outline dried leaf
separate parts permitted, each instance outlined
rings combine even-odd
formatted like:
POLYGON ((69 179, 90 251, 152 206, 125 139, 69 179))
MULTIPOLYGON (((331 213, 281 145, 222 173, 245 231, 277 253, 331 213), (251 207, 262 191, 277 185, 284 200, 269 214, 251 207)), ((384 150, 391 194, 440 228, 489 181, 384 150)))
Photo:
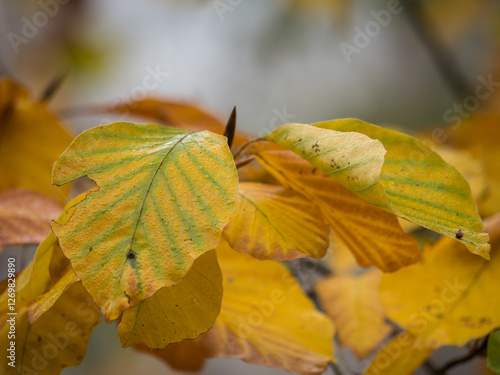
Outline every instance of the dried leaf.
POLYGON ((57 201, 49 197, 36 192, 25 189, 12 189, 0 192, 0 246, 29 244, 42 242, 50 231, 50 220, 56 218, 61 213, 62 205, 57 201))

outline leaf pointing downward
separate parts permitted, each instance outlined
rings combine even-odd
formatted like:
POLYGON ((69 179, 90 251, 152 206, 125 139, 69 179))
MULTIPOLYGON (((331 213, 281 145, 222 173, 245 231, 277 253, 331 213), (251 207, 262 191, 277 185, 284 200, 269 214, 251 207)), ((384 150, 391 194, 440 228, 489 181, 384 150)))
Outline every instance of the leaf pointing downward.
POLYGON ((218 244, 222 230, 231 216, 237 194, 237 174, 225 137, 207 131, 195 132, 149 124, 116 123, 91 129, 78 136, 56 163, 53 174, 54 183, 60 185, 86 175, 99 185, 99 191, 90 193, 85 200, 75 206, 70 220, 65 226, 53 222, 53 230, 58 237, 64 253, 70 260, 75 272, 103 312, 107 322, 116 319, 127 308, 136 305, 156 292, 159 288, 176 284, 185 276, 195 259, 218 244))

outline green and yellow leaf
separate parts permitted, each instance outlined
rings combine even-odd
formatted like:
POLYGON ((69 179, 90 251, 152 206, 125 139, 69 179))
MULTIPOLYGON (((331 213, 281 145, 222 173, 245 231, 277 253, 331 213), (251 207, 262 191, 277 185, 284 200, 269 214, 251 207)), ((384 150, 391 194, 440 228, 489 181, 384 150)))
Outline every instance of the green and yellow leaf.
POLYGON ((487 361, 488 367, 497 373, 500 373, 500 330, 496 330, 489 335, 488 342, 487 357, 487 361))
POLYGON ((286 189, 280 186, 257 183, 239 183, 239 196, 237 200, 233 216, 224 230, 223 235, 225 239, 233 249, 253 256, 258 259, 292 260, 301 257, 310 256, 319 260, 325 255, 329 245, 329 234, 330 230, 324 222, 319 208, 303 196, 290 189, 286 189))
POLYGON ((215 251, 209 251, 198 258, 184 278, 176 285, 159 289, 155 294, 142 302, 138 305, 125 310, 118 328, 118 333, 123 347, 134 345, 144 344, 148 349, 163 349, 168 345, 187 339, 194 339, 212 327, 220 311, 222 296, 222 278, 215 251))
MULTIPOLYGON (((383 207, 389 212, 461 242, 465 244, 469 251, 489 260, 488 234, 483 233, 482 223, 472 196, 469 184, 453 166, 444 162, 442 158, 413 137, 398 132, 373 125, 358 120, 346 119, 313 124, 313 126, 327 131, 358 132, 381 142, 387 151, 379 177, 379 183, 385 193, 385 203, 383 207), (464 233, 463 238, 457 238, 456 233, 461 229, 464 233)), ((367 201, 379 206, 383 196, 378 196, 367 201)))
POLYGON ((237 196, 237 174, 225 137, 206 131, 193 133, 189 131, 150 124, 116 123, 91 129, 79 135, 54 165, 54 183, 60 185, 86 175, 97 183, 99 190, 91 193, 71 210, 71 218, 66 225, 54 222, 52 227, 59 240, 64 253, 70 259, 73 269, 108 321, 118 318, 125 309, 137 305, 163 287, 174 285, 184 277, 197 257, 217 246, 224 227, 230 219, 237 196))

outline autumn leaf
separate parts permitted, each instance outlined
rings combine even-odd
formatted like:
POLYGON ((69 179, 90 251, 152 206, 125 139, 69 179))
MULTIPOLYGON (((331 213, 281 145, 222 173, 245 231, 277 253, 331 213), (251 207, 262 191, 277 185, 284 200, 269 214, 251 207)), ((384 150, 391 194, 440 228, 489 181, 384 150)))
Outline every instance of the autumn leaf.
POLYGON ((54 169, 54 183, 60 185, 86 175, 97 183, 99 191, 90 193, 84 201, 74 207, 70 221, 65 226, 54 222, 52 227, 59 240, 64 253, 70 259, 73 269, 102 311, 108 322, 119 317, 126 308, 134 306, 152 295, 160 288, 176 284, 185 276, 195 259, 218 244, 223 228, 230 219, 237 196, 237 174, 225 137, 207 131, 194 133, 189 131, 150 124, 116 123, 91 129, 78 136, 56 163, 54 169))
MULTIPOLYGON (((97 109, 100 111, 109 112, 125 116, 132 115, 146 118, 153 122, 188 130, 197 131, 207 130, 219 134, 223 134, 225 127, 225 121, 198 104, 159 98, 147 98, 120 104, 112 107, 105 107, 97 109)), ((249 135, 237 130, 235 136, 233 144, 236 146, 243 144, 251 138, 249 135)))
POLYGON ((411 375, 428 357, 432 353, 432 349, 426 348, 417 348, 415 345, 415 338, 406 332, 403 332, 391 340, 377 353, 363 373, 363 375, 411 375))
POLYGON ((500 325, 500 299, 490 297, 496 295, 498 274, 500 270, 500 258, 497 253, 496 243, 500 226, 496 218, 486 221, 485 228, 491 234, 493 249, 491 262, 486 261, 467 252, 462 244, 449 238, 444 237, 435 244, 424 248, 422 262, 383 276, 380 286, 380 296, 389 317, 415 337, 415 347, 434 349, 444 345, 462 346, 470 340, 484 336, 500 325))
POLYGON ((50 220, 57 218, 62 209, 62 205, 57 201, 49 197, 33 191, 25 189, 10 189, 12 190, 0 191, 0 246, 29 244, 42 242, 50 231, 50 220))
POLYGON ((176 285, 159 289, 154 295, 146 299, 137 306, 125 310, 118 328, 118 333, 123 347, 142 344, 151 349, 163 349, 168 345, 182 340, 195 338, 212 327, 220 311, 222 296, 222 278, 215 251, 210 251, 197 258, 185 277, 176 285))
POLYGON ((200 370, 203 366, 205 362, 205 356, 203 355, 201 345, 198 340, 184 340, 180 342, 168 345, 165 349, 159 350, 152 350, 144 345, 140 345, 134 346, 134 349, 138 350, 139 352, 151 355, 161 360, 170 366, 173 370, 195 372, 200 370))
POLYGON ((70 185, 60 189, 52 187, 50 176, 53 164, 70 143, 72 138, 67 131, 47 108, 44 103, 32 100, 25 89, 18 84, 8 79, 1 79, 0 84, 0 176, 0 190, 19 188, 30 189, 65 203, 70 190, 70 185))
POLYGON ((353 253, 358 263, 363 266, 369 266, 374 265, 384 271, 393 271, 403 266, 416 262, 420 257, 420 252, 413 237, 403 232, 396 218, 391 214, 369 203, 352 192, 314 166, 293 153, 259 141, 248 151, 254 154, 256 159, 284 186, 290 188, 303 195, 320 208, 324 221, 331 227, 334 233, 353 253))
POLYGON ((264 365, 302 374, 320 374, 326 371, 328 362, 332 359, 333 328, 329 319, 324 315, 316 310, 313 304, 303 293, 299 285, 287 269, 275 261, 258 261, 249 256, 233 251, 224 240, 216 250, 223 276, 224 293, 221 311, 213 328, 199 338, 208 357, 220 357, 239 358, 250 363, 264 365))
MULTIPOLYGON (((16 295, 15 314, 16 335, 15 342, 16 364, 13 368, 6 363, 1 366, 6 374, 19 374, 22 368, 22 373, 57 374, 64 368, 79 364, 83 359, 86 349, 86 345, 92 330, 100 321, 100 315, 99 310, 80 283, 76 282, 74 273, 69 268, 65 274, 73 276, 53 281, 50 271, 54 253, 61 252, 56 237, 50 232, 49 236, 42 242, 36 252, 34 261, 16 277, 16 295)), ((10 340, 7 340, 7 332, 10 327, 6 319, 0 323, 0 347, 5 353, 10 347, 10 340)), ((8 304, 7 289, 0 297, 0 314, 5 315, 11 311, 8 304)))
MULTIPOLYGON (((441 157, 414 138, 398 132, 373 125, 358 120, 346 119, 313 124, 319 128, 344 132, 358 132, 381 142, 387 151, 379 178, 379 183, 385 193, 385 209, 389 212, 461 242, 465 244, 469 251, 489 260, 488 235, 482 232, 483 228, 475 203, 471 195, 471 190, 467 182, 455 168, 443 161, 441 157), (461 229, 464 234, 460 237, 455 234, 461 229)), ((379 205, 382 199, 378 196, 374 199, 368 199, 372 204, 379 205)))
POLYGON ((329 229, 323 221, 320 210, 312 203, 303 196, 280 186, 257 183, 239 183, 239 196, 237 200, 233 216, 223 232, 224 237, 232 249, 249 254, 258 259, 290 260, 301 257, 310 256, 319 260, 325 255, 329 245, 329 229))
POLYGON ((378 287, 381 275, 378 270, 373 269, 360 276, 351 275, 333 276, 323 279, 314 286, 321 305, 334 322, 341 345, 353 350, 357 357, 361 359, 369 355, 389 334, 392 330, 391 326, 385 322, 386 314, 378 296, 378 287))

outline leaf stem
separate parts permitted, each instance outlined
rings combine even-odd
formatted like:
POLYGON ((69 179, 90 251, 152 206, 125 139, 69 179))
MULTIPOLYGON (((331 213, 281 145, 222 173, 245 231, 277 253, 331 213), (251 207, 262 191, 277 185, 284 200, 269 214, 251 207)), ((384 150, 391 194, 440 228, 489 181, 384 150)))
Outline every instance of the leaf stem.
POLYGON ((233 154, 233 158, 236 160, 247 147, 254 143, 264 140, 263 138, 256 138, 249 141, 244 144, 233 154))

